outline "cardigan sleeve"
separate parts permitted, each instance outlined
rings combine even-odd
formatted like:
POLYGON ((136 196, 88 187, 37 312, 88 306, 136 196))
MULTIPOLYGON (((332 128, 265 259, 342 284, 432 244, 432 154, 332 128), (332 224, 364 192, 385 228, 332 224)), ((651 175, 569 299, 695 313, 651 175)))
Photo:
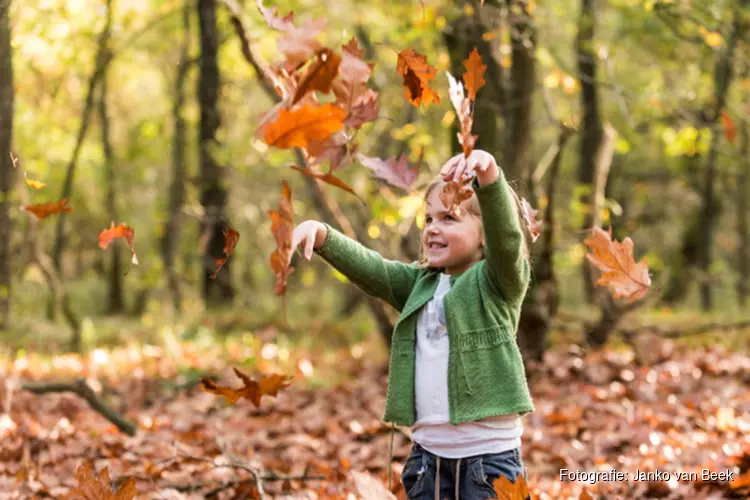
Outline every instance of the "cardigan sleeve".
POLYGON ((403 308, 416 282, 420 270, 416 265, 383 258, 380 254, 343 234, 329 225, 325 224, 328 230, 326 240, 322 246, 314 251, 366 293, 385 300, 400 312, 403 308))
POLYGON ((502 169, 500 169, 498 178, 493 182, 485 186, 480 186, 475 178, 472 184, 480 205, 485 238, 485 254, 486 266, 491 281, 505 299, 512 303, 518 303, 524 299, 530 279, 530 264, 523 251, 524 237, 515 202, 502 169))

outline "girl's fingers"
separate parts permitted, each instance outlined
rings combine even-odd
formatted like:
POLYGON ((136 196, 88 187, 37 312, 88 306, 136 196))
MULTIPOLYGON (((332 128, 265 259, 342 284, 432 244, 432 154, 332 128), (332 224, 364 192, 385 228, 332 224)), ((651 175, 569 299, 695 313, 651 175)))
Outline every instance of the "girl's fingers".
POLYGON ((453 181, 459 181, 463 175, 465 171, 467 166, 466 159, 462 156, 458 159, 458 164, 454 173, 453 177, 453 181))
POLYGON ((308 262, 310 260, 312 255, 315 238, 315 231, 313 228, 312 234, 308 234, 307 236, 305 250, 305 258, 308 262))
POLYGON ((441 169, 440 173, 445 176, 449 175, 450 173, 455 167, 461 155, 456 155, 447 161, 445 163, 441 169))

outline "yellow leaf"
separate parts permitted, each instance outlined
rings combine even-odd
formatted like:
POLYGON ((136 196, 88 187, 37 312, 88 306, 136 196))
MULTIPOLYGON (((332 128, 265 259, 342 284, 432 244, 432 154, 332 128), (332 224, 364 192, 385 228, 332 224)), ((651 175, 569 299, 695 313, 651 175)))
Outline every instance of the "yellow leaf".
POLYGON ((46 184, 42 182, 34 180, 28 178, 26 172, 24 172, 25 182, 30 186, 33 188, 38 190, 43 188, 46 187, 46 184))

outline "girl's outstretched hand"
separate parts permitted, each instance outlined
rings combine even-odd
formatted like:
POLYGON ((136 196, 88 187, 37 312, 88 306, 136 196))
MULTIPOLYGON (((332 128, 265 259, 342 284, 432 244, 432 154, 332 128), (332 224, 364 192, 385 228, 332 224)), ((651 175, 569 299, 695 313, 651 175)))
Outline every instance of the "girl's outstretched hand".
POLYGON ((441 168, 440 173, 445 182, 455 181, 459 182, 468 180, 472 177, 472 173, 476 175, 480 185, 486 185, 495 181, 499 174, 499 168, 493 156, 486 151, 474 149, 467 159, 462 152, 449 159, 441 168))
POLYGON ((326 240, 327 234, 327 227, 321 222, 314 220, 307 220, 297 225, 293 232, 292 239, 292 250, 290 253, 290 262, 292 255, 300 245, 303 245, 304 251, 304 256, 305 260, 310 261, 313 250, 321 247, 326 240))

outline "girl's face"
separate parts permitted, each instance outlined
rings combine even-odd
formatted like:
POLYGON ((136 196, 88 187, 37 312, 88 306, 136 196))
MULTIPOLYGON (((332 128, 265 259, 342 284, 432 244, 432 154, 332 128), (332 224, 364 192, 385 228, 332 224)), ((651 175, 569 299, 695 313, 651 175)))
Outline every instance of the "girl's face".
POLYGON ((440 199, 440 192, 443 185, 437 185, 430 193, 427 199, 427 205, 425 223, 422 235, 422 244, 426 251, 428 265, 432 267, 445 267, 445 274, 460 274, 482 258, 483 254, 481 245, 483 240, 481 219, 468 211, 469 199, 461 203, 459 214, 449 212, 440 199))

